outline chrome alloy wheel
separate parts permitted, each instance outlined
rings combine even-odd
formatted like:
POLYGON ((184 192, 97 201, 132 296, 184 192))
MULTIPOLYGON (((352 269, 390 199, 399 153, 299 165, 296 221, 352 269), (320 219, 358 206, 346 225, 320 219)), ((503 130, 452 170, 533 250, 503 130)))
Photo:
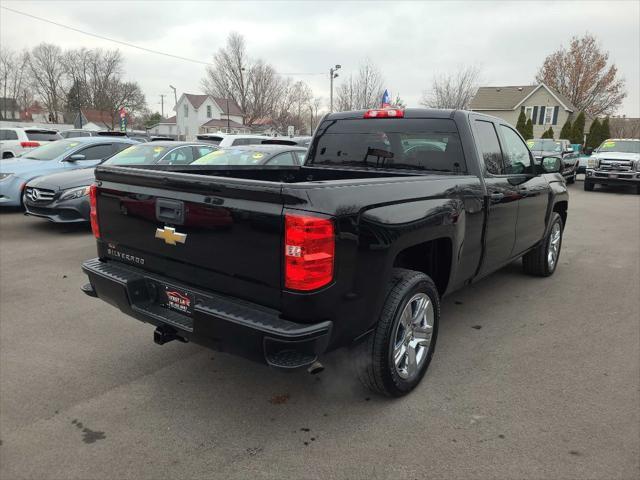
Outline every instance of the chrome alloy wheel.
POLYGON ((560 224, 557 221, 553 226, 549 237, 549 241, 547 259, 548 267, 551 272, 554 268, 558 258, 560 248, 561 230, 560 224))
POLYGON ((392 337, 393 359, 396 371, 403 380, 412 380, 420 371, 427 357, 432 337, 435 318, 433 303, 425 293, 417 293, 407 303, 397 323, 392 337))

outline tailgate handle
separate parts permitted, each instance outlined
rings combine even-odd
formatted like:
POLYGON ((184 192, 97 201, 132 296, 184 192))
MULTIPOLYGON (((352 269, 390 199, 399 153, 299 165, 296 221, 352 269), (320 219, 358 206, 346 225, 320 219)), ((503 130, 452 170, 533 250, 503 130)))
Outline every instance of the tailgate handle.
POLYGON ((177 225, 182 225, 184 222, 184 203, 181 201, 158 198, 156 201, 156 216, 157 220, 167 223, 177 225))

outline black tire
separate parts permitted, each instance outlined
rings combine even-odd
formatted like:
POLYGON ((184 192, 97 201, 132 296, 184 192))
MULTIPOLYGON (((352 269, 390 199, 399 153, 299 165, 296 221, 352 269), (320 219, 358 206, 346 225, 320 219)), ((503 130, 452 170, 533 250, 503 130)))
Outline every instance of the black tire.
POLYGON ((9 152, 4 152, 2 156, 3 159, 7 159, 14 158, 14 157, 13 153, 9 152))
POLYGON ((637 192, 635 193, 640 195, 640 184, 639 184, 635 186, 636 191, 637 192))
MULTIPOLYGON (((438 291, 433 281, 426 275, 420 272, 404 269, 394 269, 387 290, 385 300, 378 323, 373 332, 352 349, 352 357, 358 377, 364 386, 377 393, 392 397, 399 397, 407 394, 419 384, 429 366, 435 349, 440 315, 440 303, 438 291), (396 343, 402 315, 410 300, 425 293, 431 303, 433 319, 429 346, 420 346, 421 355, 413 375, 405 379, 399 371, 393 358, 394 350, 392 343, 396 343)), ((405 339, 395 345, 403 344, 405 339)), ((413 338, 413 331, 408 334, 413 338)), ((407 337, 406 331, 403 337, 407 337)))
POLYGON ((583 182, 584 190, 587 191, 593 191, 594 189, 594 183, 589 181, 585 179, 584 184, 583 182))
POLYGON ((523 256, 523 268, 525 273, 531 275, 547 277, 553 274, 557 267, 561 251, 563 230, 564 226, 561 216, 556 212, 552 212, 551 221, 549 231, 542 242, 534 249, 530 251, 523 256), (549 255, 552 243, 552 236, 554 232, 555 225, 559 225, 559 238, 557 242, 557 251, 552 265, 550 264, 549 255))
POLYGON ((567 179, 567 184, 574 184, 576 180, 576 175, 578 175, 574 172, 572 176, 567 179))

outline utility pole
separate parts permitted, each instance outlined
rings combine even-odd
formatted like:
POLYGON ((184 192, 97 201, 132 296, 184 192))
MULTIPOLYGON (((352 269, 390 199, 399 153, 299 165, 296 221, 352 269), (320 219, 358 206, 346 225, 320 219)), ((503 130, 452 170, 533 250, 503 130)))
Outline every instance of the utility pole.
POLYGON ((338 64, 334 67, 330 68, 329 72, 330 80, 330 112, 333 112, 333 80, 338 77, 338 73, 334 73, 341 68, 341 64, 338 64))
POLYGON ((226 105, 227 103, 227 134, 231 133, 230 132, 230 127, 229 108, 229 99, 227 94, 226 105))
POLYGON ((164 120, 164 97, 167 95, 163 94, 160 94, 161 102, 161 116, 164 120))
POLYGON ((176 112, 176 124, 177 140, 180 140, 180 131, 178 121, 178 116, 177 97, 176 89, 173 85, 169 85, 172 90, 173 90, 174 94, 175 107, 174 108, 176 112))

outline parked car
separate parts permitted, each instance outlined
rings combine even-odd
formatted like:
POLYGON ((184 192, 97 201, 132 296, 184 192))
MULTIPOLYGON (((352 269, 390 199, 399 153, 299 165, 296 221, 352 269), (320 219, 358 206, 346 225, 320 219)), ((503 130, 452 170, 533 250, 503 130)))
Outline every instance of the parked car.
MULTIPOLYGON (((45 175, 28 182, 25 189, 24 203, 26 214, 44 218, 57 223, 88 222, 90 209, 88 193, 89 187, 95 180, 94 167, 45 175)), ((215 149, 212 145, 178 142, 131 145, 125 142, 116 145, 120 150, 103 162, 114 165, 158 164, 175 164, 188 163, 215 149)))
POLYGON ((640 195, 640 139, 607 139, 597 148, 588 160, 584 186, 584 190, 593 191, 596 184, 607 185, 626 185, 635 186, 636 192, 640 195))
POLYGON ((559 156, 562 160, 562 168, 561 173, 569 184, 574 183, 578 172, 579 155, 575 151, 569 140, 539 139, 531 139, 526 142, 534 156, 535 160, 539 162, 544 156, 559 156))
POLYGON ((105 158, 121 149, 123 145, 132 145, 134 141, 126 138, 81 137, 55 141, 25 152, 21 157, 0 161, 0 206, 21 206, 23 202, 23 192, 27 183, 37 177, 60 171, 77 169, 96 165, 105 158))
POLYGON ((265 140, 272 137, 268 137, 259 135, 249 135, 216 133, 214 134, 200 134, 196 136, 197 140, 209 143, 222 147, 251 145, 260 144, 265 140))
POLYGON ((96 170, 97 183, 91 190, 92 228, 97 241, 98 257, 82 264, 89 281, 82 290, 109 303, 134 318, 157 326, 153 337, 159 345, 175 339, 190 340, 238 354, 283 370, 306 367, 313 373, 321 369, 317 356, 341 347, 350 347, 361 379, 370 389, 391 396, 405 395, 421 381, 434 354, 440 319, 440 298, 522 257, 525 273, 546 277, 557 269, 568 205, 568 189, 560 174, 560 157, 547 157, 538 165, 517 130, 500 119, 462 110, 384 109, 327 114, 317 130, 304 165, 281 169, 191 165, 140 169, 101 165, 96 170), (406 139, 424 139, 426 144, 403 147, 406 139), (435 149, 430 142, 445 143, 444 150, 435 149))
POLYGON ((281 145, 254 145, 246 146, 221 148, 204 156, 193 162, 193 165, 233 165, 256 166, 260 165, 281 166, 294 166, 302 164, 307 151, 304 147, 281 145))
POLYGON ((2 127, 0 130, 0 158, 4 159, 17 157, 25 152, 38 147, 42 144, 49 142, 58 140, 62 138, 56 130, 37 128, 22 128, 2 127))
POLYGON ((81 129, 67 129, 59 133, 64 138, 73 138, 84 137, 97 136, 99 132, 81 129))
POLYGON ((312 137, 308 136, 300 136, 298 137, 281 137, 269 138, 260 142, 263 144, 289 145, 291 146, 295 145, 298 146, 309 147, 312 137))

